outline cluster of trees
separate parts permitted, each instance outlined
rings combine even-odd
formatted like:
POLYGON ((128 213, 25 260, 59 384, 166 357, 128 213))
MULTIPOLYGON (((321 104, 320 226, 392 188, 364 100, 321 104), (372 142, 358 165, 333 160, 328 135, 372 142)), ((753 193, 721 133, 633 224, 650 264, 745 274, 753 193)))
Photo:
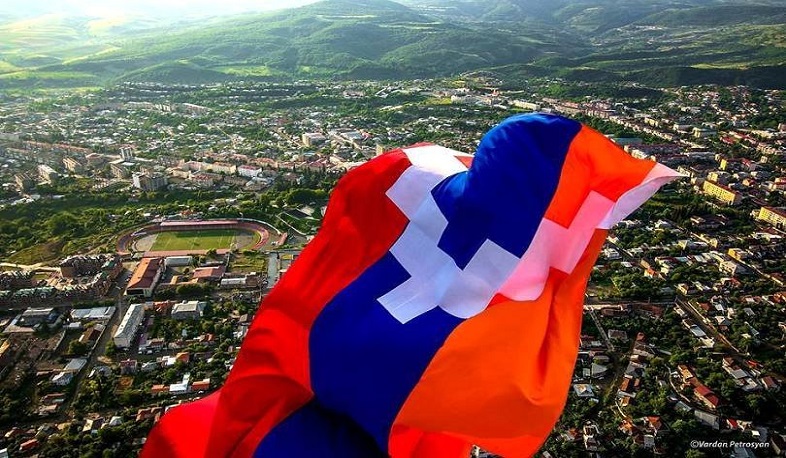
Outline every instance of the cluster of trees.
POLYGON ((29 417, 30 413, 30 402, 34 389, 34 373, 29 371, 24 374, 22 379, 12 383, 5 379, 0 388, 0 427, 15 425, 29 417))
POLYGON ((213 285, 205 283, 199 283, 193 284, 190 283, 179 285, 174 289, 169 289, 156 292, 156 297, 162 300, 166 300, 178 298, 184 298, 184 299, 205 297, 209 296, 216 289, 213 285))
POLYGON ((67 430, 49 437, 38 452, 40 458, 124 458, 137 455, 140 448, 138 439, 145 437, 152 427, 152 419, 139 422, 129 421, 115 427, 106 427, 99 430, 97 434, 83 433, 76 422, 67 430))

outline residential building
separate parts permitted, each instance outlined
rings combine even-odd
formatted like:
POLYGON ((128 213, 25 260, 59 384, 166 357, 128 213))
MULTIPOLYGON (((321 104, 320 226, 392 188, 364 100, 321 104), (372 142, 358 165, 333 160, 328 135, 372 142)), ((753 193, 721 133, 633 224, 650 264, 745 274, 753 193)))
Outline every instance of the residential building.
POLYGON ((250 178, 257 177, 262 171, 262 169, 258 167, 250 165, 242 165, 237 167, 237 172, 239 176, 250 178))
POLYGON ((714 410, 720 405, 720 401, 717 395, 710 389, 701 383, 697 383, 694 389, 694 394, 696 398, 703 402, 710 409, 714 410))
POLYGON ((123 164, 121 160, 120 162, 114 162, 110 163, 109 170, 110 168, 110 174, 115 178, 120 179, 124 179, 129 177, 131 173, 123 164))
POLYGON ((59 174, 51 167, 44 164, 38 165, 38 173, 41 179, 45 182, 49 184, 54 184, 57 180, 59 178, 59 174))
POLYGON ((708 180, 706 180, 703 184, 702 188, 704 193, 727 205, 737 205, 741 202, 742 198, 740 194, 721 184, 708 180))
POLYGON ((214 186, 214 182, 213 177, 208 174, 199 172, 201 173, 191 174, 190 180, 197 186, 201 188, 210 188, 214 186))
POLYGON ((702 138, 711 137, 717 135, 717 133, 715 130, 706 128, 698 127, 694 127, 692 130, 692 135, 696 138, 702 138))
POLYGON ((758 215, 756 215, 756 219, 766 222, 772 225, 777 228, 782 229, 786 229, 786 209, 782 208, 777 208, 764 206, 760 208, 758 215))
POLYGON ((186 302, 183 302, 176 304, 172 307, 171 318, 177 320, 197 320, 201 318, 205 307, 207 306, 206 302, 196 301, 190 301, 186 302))
POLYGON ((144 307, 140 304, 132 304, 124 316, 113 338, 114 342, 117 347, 125 348, 129 348, 144 317, 144 307))
POLYGON ((319 145, 325 142, 327 139, 323 134, 319 133, 303 133, 302 136, 302 141, 304 145, 308 147, 313 146, 319 145))
POLYGON ((14 179, 17 185, 18 191, 25 192, 31 190, 35 185, 35 177, 28 173, 15 174, 14 179))
POLYGON ((163 175, 148 173, 135 173, 132 178, 134 187, 143 191, 156 191, 167 186, 167 177, 163 175))
POLYGON ((69 171, 73 173, 80 173, 84 171, 84 167, 82 163, 78 159, 71 157, 65 157, 63 160, 64 167, 69 171))

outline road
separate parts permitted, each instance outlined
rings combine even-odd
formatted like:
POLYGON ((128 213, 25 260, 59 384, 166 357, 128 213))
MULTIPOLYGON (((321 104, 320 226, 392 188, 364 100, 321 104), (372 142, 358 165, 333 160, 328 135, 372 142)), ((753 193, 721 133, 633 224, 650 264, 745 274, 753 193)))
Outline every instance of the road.
MULTIPOLYGON (((694 322, 708 335, 721 342, 727 347, 726 354, 734 359, 737 364, 745 368, 749 367, 748 361, 751 357, 747 354, 742 352, 731 343, 724 335, 719 332, 712 322, 691 304, 687 301, 681 298, 677 298, 675 304, 690 315, 694 322)), ((766 372, 783 384, 786 382, 786 378, 782 374, 774 373, 769 368, 766 372)))
MULTIPOLYGON (((115 312, 111 318, 107 321, 106 326, 96 343, 88 358, 87 364, 76 376, 74 393, 78 393, 81 385, 85 378, 92 370, 99 358, 104 355, 108 343, 114 332, 114 327, 119 324, 127 310, 128 304, 123 293, 131 275, 130 270, 124 269, 120 274, 110 294, 115 298, 115 312)), ((60 410, 61 415, 68 412, 77 394, 66 399, 60 410)))
POLYGON ((610 352, 616 352, 616 348, 611 342, 607 334, 595 312, 594 308, 585 306, 584 311, 588 313, 594 322, 602 337, 605 342, 607 347, 610 352))
POLYGON ((707 335, 724 344, 735 354, 741 357, 744 356, 725 336, 718 331, 708 318, 699 311, 691 304, 687 301, 678 297, 674 303, 684 311, 690 315, 693 320, 707 335))
POLYGON ((0 262, 0 267, 8 267, 29 270, 47 271, 54 272, 59 272, 60 269, 56 267, 47 266, 42 263, 33 264, 29 265, 4 262, 0 262))

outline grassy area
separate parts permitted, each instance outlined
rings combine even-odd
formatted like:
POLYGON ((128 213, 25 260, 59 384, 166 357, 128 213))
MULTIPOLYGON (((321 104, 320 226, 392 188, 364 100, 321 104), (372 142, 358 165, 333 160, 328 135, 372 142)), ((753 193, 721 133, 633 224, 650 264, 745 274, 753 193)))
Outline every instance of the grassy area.
POLYGON ((0 73, 7 73, 16 72, 20 70, 19 68, 3 60, 0 60, 0 73))
POLYGON ((22 70, 0 75, 0 79, 11 79, 28 80, 32 79, 51 80, 76 79, 84 79, 94 77, 91 74, 82 72, 62 71, 58 71, 52 72, 48 71, 26 70, 22 70))
POLYGON ((57 260, 61 255, 65 242, 61 240, 56 240, 50 242, 39 244, 20 251, 12 255, 8 259, 9 262, 23 264, 34 264, 36 263, 57 260))
POLYGON ((262 253, 250 251, 243 251, 234 259, 230 270, 233 272, 247 273, 252 272, 262 273, 267 271, 267 255, 262 253))
POLYGON ((213 69, 229 75, 252 77, 264 77, 273 76, 275 72, 269 66, 255 66, 251 65, 247 66, 218 66, 213 69))
POLYGON ((204 250, 217 249, 229 249, 234 242, 238 231, 234 230, 207 230, 203 231, 185 231, 165 232, 158 234, 152 247, 152 251, 204 250))

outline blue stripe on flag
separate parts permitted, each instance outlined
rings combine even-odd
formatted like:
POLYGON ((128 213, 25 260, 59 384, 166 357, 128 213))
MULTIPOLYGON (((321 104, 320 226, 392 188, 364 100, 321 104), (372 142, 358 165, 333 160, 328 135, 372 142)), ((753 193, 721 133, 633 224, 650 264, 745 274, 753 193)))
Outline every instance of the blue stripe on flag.
POLYGON ((316 396, 325 407, 350 416, 373 436, 380 448, 387 450, 389 431, 398 412, 434 355, 446 338, 462 320, 437 308, 423 314, 405 324, 398 321, 376 300, 408 279, 409 275, 389 252, 329 303, 311 327, 310 350, 312 388, 316 396))
POLYGON ((449 177, 431 192, 449 223, 438 245, 455 260, 459 268, 464 268, 487 238, 518 257, 522 256, 528 247, 555 193, 570 143, 582 127, 579 123, 562 117, 544 114, 529 114, 510 117, 487 133, 481 141, 469 171, 449 177))
POLYGON ((273 458, 277 457, 300 458, 332 457, 351 458, 383 458, 388 457, 376 445, 371 437, 349 419, 338 415, 320 406, 317 402, 312 400, 274 427, 258 446, 254 453, 254 458, 273 458))

